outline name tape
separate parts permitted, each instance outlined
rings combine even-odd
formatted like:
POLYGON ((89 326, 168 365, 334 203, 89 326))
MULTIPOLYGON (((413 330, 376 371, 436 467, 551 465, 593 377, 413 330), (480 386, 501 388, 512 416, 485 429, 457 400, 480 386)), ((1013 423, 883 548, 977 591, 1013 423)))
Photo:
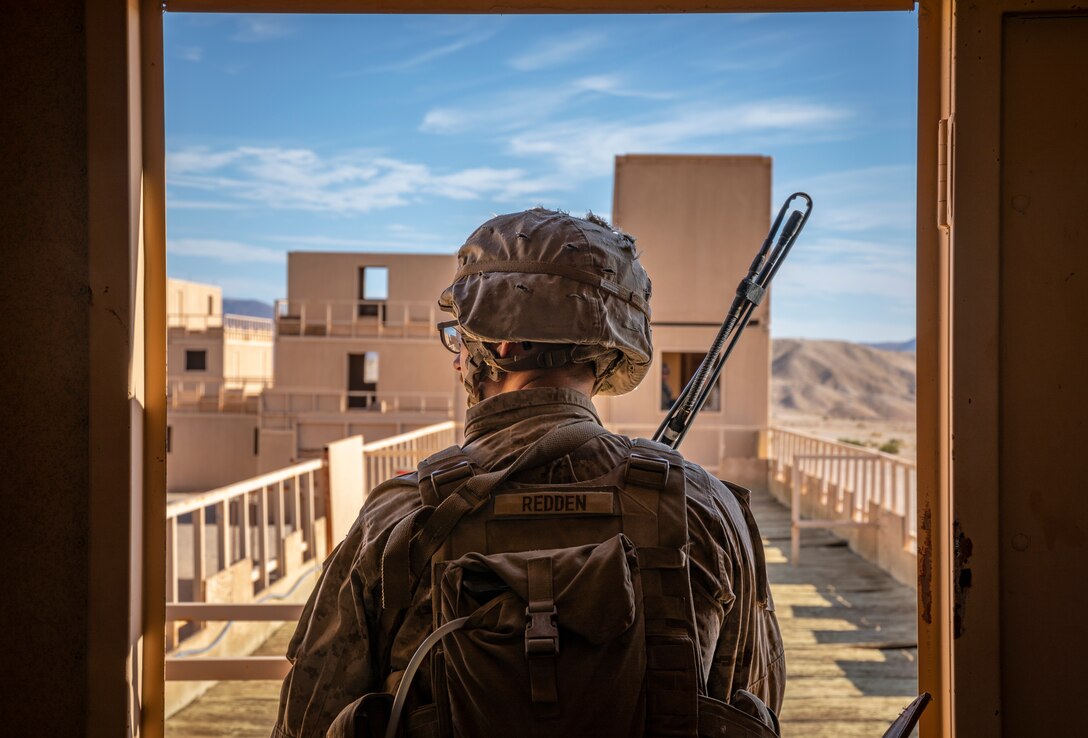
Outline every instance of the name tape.
POLYGON ((614 513, 612 492, 576 492, 542 491, 539 492, 497 494, 494 499, 494 516, 564 515, 609 514, 614 513))

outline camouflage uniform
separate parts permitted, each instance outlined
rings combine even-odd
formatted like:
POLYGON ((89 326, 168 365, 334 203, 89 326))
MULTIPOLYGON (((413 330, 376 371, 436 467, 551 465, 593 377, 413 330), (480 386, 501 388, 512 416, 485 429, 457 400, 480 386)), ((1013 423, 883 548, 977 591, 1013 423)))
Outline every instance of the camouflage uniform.
MULTIPOLYGON (((322 577, 304 612, 287 654, 293 666, 283 685, 274 738, 312 738, 323 735, 342 708, 367 692, 394 690, 404 667, 431 627, 430 582, 426 574, 402 623, 392 633, 382 626, 380 568, 382 551, 395 523, 422 505, 414 473, 383 483, 370 494, 354 526, 326 562, 322 577)), ((760 579, 766 577, 753 548, 754 523, 739 496, 695 464, 685 463, 691 577, 700 647, 710 696, 725 701, 739 688, 751 691, 777 712, 781 706, 785 675, 783 646, 771 601, 759 602, 760 579)), ((572 421, 599 420, 588 397, 566 388, 538 388, 496 395, 469 408, 466 420, 464 451, 484 469, 502 468, 512 462, 518 453, 550 429, 572 421)), ((557 462, 516 474, 515 482, 560 484, 597 478, 625 457, 630 441, 626 437, 605 433, 557 462)), ((419 702, 430 702, 428 679, 419 677, 412 684, 419 702)))

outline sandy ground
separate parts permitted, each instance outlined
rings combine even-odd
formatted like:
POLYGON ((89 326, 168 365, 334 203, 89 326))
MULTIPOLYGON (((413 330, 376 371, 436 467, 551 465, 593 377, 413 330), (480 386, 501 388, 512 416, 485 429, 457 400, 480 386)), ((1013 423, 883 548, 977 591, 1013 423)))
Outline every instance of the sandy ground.
POLYGON ((893 439, 899 439, 901 446, 898 455, 908 459, 916 459, 916 426, 914 422, 830 419, 803 415, 784 413, 776 413, 772 418, 772 425, 795 430, 831 440, 838 441, 845 439, 860 441, 865 445, 876 448, 893 439))

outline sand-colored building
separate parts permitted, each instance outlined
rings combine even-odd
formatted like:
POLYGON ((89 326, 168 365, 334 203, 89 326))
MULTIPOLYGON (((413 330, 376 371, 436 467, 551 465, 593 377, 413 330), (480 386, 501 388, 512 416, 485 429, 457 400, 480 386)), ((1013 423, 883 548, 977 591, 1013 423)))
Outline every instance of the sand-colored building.
MULTIPOLYGON (((650 436, 703 358, 716 335, 734 294, 769 226, 772 164, 769 158, 757 156, 626 155, 616 159, 613 205, 614 224, 636 236, 641 260, 652 281, 652 323, 655 358, 649 375, 632 394, 616 398, 597 398, 603 421, 612 428, 631 436, 650 436)), ((726 477, 744 483, 760 478, 759 446, 769 422, 770 390, 770 294, 757 310, 703 410, 681 448, 685 456, 726 477)))
POLYGON ((451 358, 437 340, 437 298, 455 270, 456 257, 447 255, 292 252, 288 258, 287 298, 276 300, 273 319, 223 314, 220 287, 171 279, 168 286, 169 421, 167 435, 169 492, 188 492, 210 489, 320 455, 327 443, 356 434, 370 442, 446 420, 463 418, 465 393, 453 372, 451 358))
POLYGON ((453 248, 449 255, 293 252, 288 255, 287 296, 275 304, 275 383, 261 395, 261 470, 280 468, 293 460, 318 456, 327 443, 351 435, 361 435, 369 442, 439 422, 463 417, 465 393, 453 371, 451 356, 440 346, 435 326, 443 318, 436 299, 457 269, 453 248))
POLYGON ((205 490, 255 475, 259 470, 258 398, 262 390, 271 384, 273 375, 273 322, 269 319, 223 313, 222 290, 217 286, 170 278, 167 284, 167 343, 168 397, 167 456, 168 492, 184 492, 205 490))
MULTIPOLYGON (((355 434, 372 441, 465 415, 465 393, 437 336, 435 324, 445 318, 436 301, 457 268, 453 247, 447 255, 293 252, 288 255, 287 297, 276 301, 273 321, 222 315, 219 288, 171 279, 169 287, 169 354, 171 406, 169 471, 171 492, 207 489, 320 455, 328 443, 355 434), (274 345, 274 378, 265 372, 274 345), (239 332, 247 320, 262 331, 239 332)), ((640 155, 617 158, 614 212, 617 225, 636 235, 642 260, 653 281, 652 314, 655 355, 650 373, 637 390, 620 398, 596 398, 602 419, 611 429, 635 437, 650 436, 711 345, 738 282, 769 227, 771 160, 756 156, 674 156, 640 155)), ((760 445, 769 421, 769 297, 760 307, 683 447, 684 455, 716 472, 742 482, 760 479, 760 445)))

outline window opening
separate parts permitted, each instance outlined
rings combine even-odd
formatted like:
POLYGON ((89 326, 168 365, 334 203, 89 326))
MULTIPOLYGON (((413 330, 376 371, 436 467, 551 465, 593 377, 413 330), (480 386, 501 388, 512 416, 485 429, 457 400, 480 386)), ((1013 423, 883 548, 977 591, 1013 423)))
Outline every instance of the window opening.
POLYGON ((383 266, 368 266, 359 268, 359 300, 358 313, 360 317, 368 316, 377 317, 384 306, 380 304, 388 300, 388 268, 383 266))
POLYGON ((378 379, 378 352, 367 352, 362 354, 349 354, 347 408, 352 409, 373 409, 378 407, 376 395, 378 379))
POLYGON ((214 313, 214 296, 208 294, 207 301, 207 315, 211 317, 214 313))
MULTIPOLYGON (((694 352, 663 352, 661 356, 661 375, 660 406, 663 411, 670 408, 683 389, 694 375, 706 354, 694 352)), ((702 411, 721 411, 721 378, 712 389, 702 411)))
POLYGON ((207 371, 207 354, 206 350, 186 350, 185 355, 185 371, 207 371))

